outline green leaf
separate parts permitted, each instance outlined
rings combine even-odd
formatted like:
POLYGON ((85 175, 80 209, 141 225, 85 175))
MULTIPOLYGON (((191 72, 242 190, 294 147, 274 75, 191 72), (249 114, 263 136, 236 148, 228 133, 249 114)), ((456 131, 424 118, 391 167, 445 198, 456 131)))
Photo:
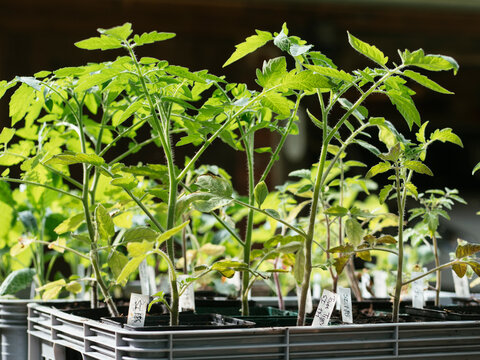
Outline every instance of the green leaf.
POLYGON ((116 279, 116 283, 124 285, 128 279, 129 276, 135 271, 136 271, 142 262, 147 256, 147 254, 143 254, 143 255, 136 257, 133 258, 125 265, 116 279))
POLYGON ((370 178, 380 173, 386 172, 387 171, 391 169, 391 164, 388 162, 382 162, 375 165, 367 172, 366 177, 369 178, 370 178))
POLYGON ((472 175, 474 175, 476 171, 478 171, 480 168, 480 162, 478 163, 477 164, 472 171, 472 175))
POLYGON ((47 161, 47 164, 52 165, 56 164, 63 165, 70 165, 74 164, 83 163, 90 164, 96 166, 100 166, 106 164, 103 158, 95 154, 73 153, 65 153, 63 154, 55 155, 47 161))
POLYGON ((279 57, 277 58, 271 59, 267 62, 264 62, 262 71, 257 70, 257 83, 264 88, 271 88, 279 84, 287 73, 287 66, 285 57, 279 57))
POLYGON ((134 189, 137 186, 138 182, 134 176, 129 174, 129 176, 120 177, 112 179, 110 182, 111 185, 116 186, 117 186, 130 190, 134 189))
POLYGON ((332 206, 325 211, 326 214, 333 216, 340 216, 338 217, 346 216, 348 213, 348 209, 344 207, 342 207, 338 205, 333 205, 335 206, 332 206))
POLYGON ((15 129, 14 128, 10 128, 4 127, 1 132, 0 135, 0 143, 5 144, 7 144, 13 137, 15 133, 15 129))
POLYGON ((426 165, 419 161, 409 160, 408 160, 404 162, 404 166, 409 169, 421 174, 427 174, 425 175, 433 176, 432 172, 426 165))
POLYGON ((261 102, 263 106, 267 107, 277 114, 284 118, 288 117, 293 106, 293 102, 289 100, 285 97, 279 93, 275 92, 268 92, 262 97, 261 102))
POLYGON ((448 128, 443 128, 445 129, 438 129, 430 135, 430 140, 433 141, 437 140, 443 142, 450 142, 460 146, 461 147, 463 147, 463 144, 461 140, 457 135, 452 132, 452 129, 448 128))
POLYGON ((153 31, 149 33, 144 33, 140 36, 136 35, 134 37, 134 41, 137 46, 139 46, 156 42, 170 39, 176 36, 176 34, 174 33, 160 32, 160 33, 156 31, 153 31))
POLYGON ((213 194, 205 192, 196 192, 183 197, 177 202, 176 213, 177 217, 184 213, 188 208, 190 204, 193 204, 196 209, 201 212, 209 212, 224 206, 228 205, 232 200, 231 198, 227 198, 213 194))
POLYGON ((294 277, 297 283, 298 284, 299 284, 303 283, 304 277, 305 263, 305 255, 303 249, 302 249, 298 251, 297 251, 295 256, 294 273, 294 277))
POLYGON ((188 68, 180 66, 170 65, 164 70, 168 73, 175 76, 185 79, 201 83, 206 83, 206 79, 203 75, 203 77, 197 73, 190 72, 188 68))
POLYGON ((102 204, 98 204, 95 210, 95 221, 96 229, 101 239, 109 239, 115 235, 114 223, 109 213, 102 204))
POLYGON ((366 149, 375 155, 378 156, 381 154, 380 150, 374 146, 367 142, 356 138, 355 143, 366 149))
POLYGON ((108 36, 102 35, 99 37, 92 37, 75 43, 74 45, 81 49, 92 50, 107 50, 121 48, 122 44, 121 40, 108 36))
POLYGON ((383 53, 379 49, 374 46, 360 40, 349 33, 348 34, 348 39, 351 46, 357 51, 378 64, 384 66, 388 61, 388 57, 385 57, 383 53))
POLYGON ((113 69, 105 68, 98 72, 93 74, 86 74, 81 77, 78 81, 75 90, 78 93, 85 91, 92 88, 92 87, 101 85, 105 83, 115 77, 119 74, 119 69, 113 69))
POLYGON ((459 278, 463 277, 466 273, 467 269, 467 265, 462 263, 460 264, 456 264, 452 265, 452 271, 453 269, 459 278))
POLYGON ((406 70, 402 73, 406 76, 415 81, 421 85, 430 89, 437 92, 445 94, 454 94, 441 86, 427 77, 423 75, 413 71, 409 70, 406 70))
POLYGON ((72 216, 65 220, 57 226, 54 230, 54 232, 60 235, 65 233, 68 232, 75 231, 83 222, 85 218, 85 214, 84 213, 80 213, 73 216, 72 216))
POLYGON ((132 258, 143 257, 141 256, 146 256, 147 253, 153 249, 154 245, 152 242, 146 241, 145 240, 141 242, 131 242, 126 245, 128 253, 132 258))
POLYGON ((36 289, 38 291, 43 291, 42 298, 42 300, 49 300, 57 298, 60 292, 66 284, 66 282, 63 278, 59 280, 48 283, 45 285, 36 289))
POLYGON ((128 262, 128 260, 127 256, 122 253, 118 251, 114 251, 108 260, 108 266, 116 280, 121 273, 121 272, 128 262))
POLYGON ((126 22, 124 25, 115 27, 108 29, 98 29, 98 32, 115 38, 119 40, 127 40, 127 38, 131 35, 132 31, 132 27, 131 23, 126 22))
POLYGON ((414 184, 409 182, 410 183, 405 184, 405 186, 409 194, 410 194, 416 199, 418 199, 418 192, 417 188, 414 184))
POLYGON ((230 182, 220 177, 215 176, 211 175, 202 175, 197 178, 195 183, 201 190, 205 190, 213 194, 223 197, 230 198, 233 193, 233 189, 230 182))
POLYGON ((406 121, 410 129, 414 123, 420 126, 421 122, 420 115, 412 99, 408 95, 404 94, 397 90, 387 90, 387 95, 392 103, 397 109, 406 121))
POLYGON ((457 259, 461 259, 461 258, 473 255, 478 252, 480 251, 480 244, 472 244, 468 243, 464 245, 458 245, 455 252, 455 255, 457 259))
POLYGON ((22 120, 26 114, 28 110, 30 105, 34 99, 35 95, 35 89, 24 83, 13 93, 10 99, 9 106, 9 115, 11 118, 11 126, 22 120))
POLYGON ((82 290, 82 286, 79 282, 75 281, 71 281, 65 285, 65 289, 70 292, 74 294, 77 294, 81 292, 82 290))
POLYGON ((406 50, 401 56, 404 63, 406 65, 416 66, 427 70, 434 71, 440 71, 453 70, 454 74, 458 73, 459 66, 457 62, 451 57, 440 55, 430 55, 432 54, 425 55, 423 50, 419 49, 411 53, 410 51, 406 50))
POLYGON ((423 123, 416 134, 416 137, 419 142, 424 143, 426 142, 425 133, 426 126, 427 126, 429 122, 427 121, 423 123))
POLYGON ((242 58, 252 52, 265 45, 269 41, 273 39, 272 33, 263 31, 256 30, 256 34, 246 38, 245 42, 236 45, 236 50, 224 64, 223 67, 225 67, 242 58))
POLYGON ((372 259, 370 251, 360 251, 362 252, 357 252, 356 255, 358 257, 365 261, 369 262, 373 260, 372 259))
POLYGON ((260 181, 255 187, 254 192, 255 199, 259 207, 262 205, 268 195, 268 190, 267 186, 264 181, 260 181))
POLYGON ((356 245, 360 243, 363 237, 363 233, 364 233, 361 225, 356 219, 352 218, 348 218, 345 222, 345 228, 347 237, 348 237, 352 244, 356 245))
POLYGON ((26 268, 23 269, 15 270, 8 275, 4 280, 0 286, 0 296, 9 295, 13 295, 19 291, 24 289, 28 287, 32 282, 36 273, 34 269, 26 268))
POLYGON ((387 184, 389 185, 384 186, 380 192, 379 195, 379 200, 380 204, 384 204, 390 193, 393 187, 391 184, 387 184))
POLYGON ((143 226, 139 226, 134 228, 129 229, 124 233, 122 242, 127 242, 125 243, 134 242, 140 242, 145 241, 154 242, 160 234, 158 232, 149 227, 143 226))
POLYGON ((350 244, 346 244, 344 245, 340 245, 329 249, 328 252, 331 253, 348 253, 346 254, 352 253, 352 252, 354 249, 352 245, 350 244))
POLYGON ((1 99, 7 90, 12 87, 16 85, 16 80, 15 80, 8 82, 4 80, 3 80, 1 81, 0 82, 0 99, 1 99))
POLYGON ((338 70, 330 67, 326 67, 317 65, 304 65, 309 69, 311 70, 315 73, 335 79, 344 81, 348 83, 352 83, 354 81, 354 77, 351 75, 347 73, 342 70, 338 70))
POLYGON ((112 124, 115 128, 116 127, 121 124, 131 116, 135 114, 143 105, 143 99, 139 99, 128 106, 120 117, 116 117, 112 118, 112 124))
POLYGON ((318 89, 331 89, 336 85, 326 77, 320 74, 317 74, 312 71, 305 70, 298 73, 294 71, 289 72, 284 78, 282 82, 282 85, 290 89, 295 90, 301 90, 310 91, 318 89))
POLYGON ((337 276, 338 275, 340 275, 343 271, 350 258, 350 256, 343 256, 334 259, 334 264, 337 276))
POLYGON ((215 262, 213 265, 212 263, 211 269, 219 272, 224 276, 228 278, 231 278, 234 274, 236 270, 244 269, 248 265, 246 264, 241 262, 229 260, 223 260, 215 262))
POLYGON ((377 244, 396 244, 397 242, 397 241, 393 236, 389 235, 385 235, 380 237, 374 242, 377 244))
POLYGON ((179 232, 189 224, 189 220, 182 223, 182 224, 172 228, 159 235, 159 236, 157 239, 157 245, 160 244, 169 239, 173 236, 179 232))

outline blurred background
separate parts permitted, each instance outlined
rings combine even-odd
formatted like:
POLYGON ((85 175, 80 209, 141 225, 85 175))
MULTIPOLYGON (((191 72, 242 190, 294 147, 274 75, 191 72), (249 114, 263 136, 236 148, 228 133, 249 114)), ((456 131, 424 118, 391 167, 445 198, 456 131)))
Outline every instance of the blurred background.
MULTIPOLYGON (((417 94, 414 99, 424 121, 430 120, 429 130, 450 126, 463 140, 464 148, 449 144, 434 144, 426 161, 436 177, 419 176, 416 181, 421 192, 429 188, 458 188, 462 196, 469 202, 468 206, 457 205, 452 213, 452 221, 443 225, 449 241, 443 245, 454 248, 456 237, 460 236, 470 241, 480 242, 480 218, 476 213, 480 208, 479 175, 472 176, 471 171, 480 158, 480 8, 480 0, 337 0, 333 1, 317 0, 226 0, 222 1, 198 0, 87 0, 77 1, 47 0, 39 1, 29 0, 1 1, 0 3, 0 79, 9 80, 17 75, 28 76, 40 70, 52 70, 60 67, 82 65, 89 61, 110 60, 121 53, 82 50, 75 47, 74 42, 96 35, 96 29, 116 26, 128 21, 132 23, 135 34, 154 30, 177 33, 177 37, 172 40, 142 48, 140 54, 168 60, 172 64, 185 66, 193 70, 209 69, 215 75, 226 75, 229 82, 244 82, 254 89, 255 69, 261 67, 264 60, 280 55, 272 44, 224 69, 222 65, 234 50, 234 46, 253 34, 256 29, 279 32, 283 23, 287 23, 291 35, 297 35, 334 60, 339 67, 347 71, 367 66, 369 62, 350 47, 347 40, 347 30, 359 38, 378 47, 393 61, 398 60, 397 50, 422 48, 428 53, 453 56, 461 66, 457 76, 447 73, 432 73, 431 78, 454 93, 450 96, 431 92, 420 87, 413 87, 417 94)), ((277 184, 284 181, 290 169, 308 167, 317 160, 320 134, 306 119, 300 125, 302 133, 288 144, 284 160, 272 183, 277 184)), ((240 192, 244 184, 245 161, 234 153, 219 152, 213 148, 204 159, 206 163, 212 156, 232 174, 240 192)), ((402 127, 404 122, 386 97, 372 97, 366 105, 372 115, 381 115, 402 127)), ((0 127, 9 126, 8 103, 4 98, 0 103, 0 127)), ((359 154, 354 157, 369 162, 368 155, 358 149, 359 154)), ((266 133, 264 140, 267 144, 270 140, 266 133)))

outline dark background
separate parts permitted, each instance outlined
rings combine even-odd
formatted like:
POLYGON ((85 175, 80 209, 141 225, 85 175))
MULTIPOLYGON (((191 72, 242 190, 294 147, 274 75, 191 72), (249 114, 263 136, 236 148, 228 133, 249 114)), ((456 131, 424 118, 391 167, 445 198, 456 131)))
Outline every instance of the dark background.
MULTIPOLYGON (((254 88, 255 69, 261 67, 263 61, 280 53, 271 45, 224 69, 222 65, 234 50, 234 46, 253 34, 255 29, 279 32, 283 22, 287 22, 291 35, 296 35, 306 40, 335 61, 338 66, 348 71, 366 66, 368 62, 348 45, 347 30, 357 37, 378 47, 394 61, 398 59, 397 50, 422 48, 428 53, 453 56, 461 66, 457 76, 447 73, 432 73, 431 78, 456 94, 444 95, 413 86, 417 94, 414 98, 423 120, 430 120, 429 130, 450 126, 464 141, 464 149, 451 144, 437 144, 432 146, 426 162, 436 175, 432 178, 418 176, 417 181, 420 191, 430 188, 456 187, 469 202, 469 207, 460 206, 453 212, 452 237, 465 236, 472 240, 480 240, 476 211, 480 209, 478 189, 479 177, 471 175, 471 171, 480 158, 479 126, 480 34, 480 2, 471 0, 337 1, 252 1, 230 0, 221 1, 155 0, 101 0, 66 1, 0 0, 0 79, 10 79, 17 75, 31 75, 40 70, 52 70, 60 67, 81 65, 89 61, 110 60, 120 53, 113 52, 90 52, 76 48, 73 43, 79 40, 97 35, 96 30, 131 22, 135 33, 157 30, 177 33, 177 37, 171 40, 139 49, 140 54, 168 60, 172 64, 186 66, 193 70, 209 69, 213 74, 226 75, 230 82, 244 82, 254 88)), ((270 181, 276 184, 284 180, 289 169, 307 167, 317 160, 320 134, 305 121, 303 136, 288 146, 298 153, 287 157, 270 181)), ((204 158, 207 163, 211 159, 228 169, 234 175, 240 192, 244 187, 245 160, 237 154, 224 152, 213 148, 204 158)), ((404 122, 386 97, 374 97, 366 105, 372 115, 381 115, 402 127, 404 122)), ((7 96, 0 103, 0 127, 9 126, 7 96)), ((368 157, 360 150, 354 157, 369 161, 368 157)), ((259 141, 267 143, 271 140, 267 136, 259 141)))

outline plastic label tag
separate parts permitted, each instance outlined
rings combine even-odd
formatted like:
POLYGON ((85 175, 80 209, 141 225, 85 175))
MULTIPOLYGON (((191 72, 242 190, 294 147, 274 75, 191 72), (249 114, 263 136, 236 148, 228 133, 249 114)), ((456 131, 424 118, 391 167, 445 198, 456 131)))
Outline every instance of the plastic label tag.
POLYGON ((388 292, 386 282, 387 276, 387 272, 378 270, 373 272, 374 284, 374 293, 376 298, 388 298, 388 292))
MULTIPOLYGON (((412 305, 414 308, 418 308, 423 309, 424 305, 424 278, 422 278, 417 280, 412 283, 412 305)), ((415 278, 419 276, 423 275, 423 272, 412 272, 412 278, 415 278)))
POLYGON ((471 297, 470 292, 468 279, 466 275, 465 275, 461 278, 452 270, 453 279, 454 281, 455 293, 457 297, 471 297))
POLYGON ((342 321, 345 323, 353 323, 353 315, 352 306, 351 293, 351 289, 349 288, 338 287, 337 289, 339 297, 340 306, 342 317, 342 321))
POLYGON ((334 309, 337 297, 336 294, 328 290, 324 290, 320 299, 320 301, 311 326, 327 326, 330 318, 334 309))
POLYGON ((361 286, 361 294, 363 298, 371 298, 372 296, 368 289, 368 288, 370 285, 371 278, 369 274, 368 273, 364 273, 361 277, 360 288, 361 286))
MULTIPOLYGON (((309 287, 307 294, 305 310, 305 313, 308 314, 312 312, 313 310, 313 302, 311 294, 311 290, 309 287)), ((301 289, 301 285, 300 287, 297 283, 296 289, 297 297, 297 303, 298 307, 300 307, 301 289)))
POLYGON ((150 301, 150 297, 148 295, 144 295, 132 293, 130 299, 129 309, 127 321, 128 325, 136 326, 140 326, 140 327, 144 326, 146 314, 147 307, 150 301))
POLYGON ((314 273, 313 278, 312 297, 317 300, 320 299, 321 295, 321 274, 319 273, 314 273))
POLYGON ((183 293, 179 298, 179 310, 182 311, 195 311, 195 295, 193 283, 194 282, 186 283, 186 279, 190 277, 189 275, 180 275, 176 278, 178 282, 184 282, 187 287, 183 293))

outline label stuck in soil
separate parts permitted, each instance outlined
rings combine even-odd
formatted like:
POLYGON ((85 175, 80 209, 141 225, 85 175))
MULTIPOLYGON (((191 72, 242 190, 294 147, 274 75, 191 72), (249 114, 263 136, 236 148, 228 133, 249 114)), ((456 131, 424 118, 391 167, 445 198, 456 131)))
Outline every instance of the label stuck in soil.
POLYGON ((145 295, 132 293, 130 299, 129 309, 127 321, 128 325, 136 326, 140 326, 140 327, 144 326, 147 307, 150 301, 149 296, 145 295))
POLYGON ((457 297, 471 297, 470 293, 469 284, 467 276, 463 276, 462 278, 458 277, 456 273, 452 269, 452 273, 454 282, 455 293, 457 297))
POLYGON ((339 297, 340 306, 342 317, 342 321, 345 323, 353 323, 353 313, 352 309, 351 290, 350 288, 337 287, 337 289, 339 297))
MULTIPOLYGON (((413 307, 423 309, 424 305, 424 278, 422 278, 417 280, 412 283, 412 305, 413 307)), ((419 276, 423 275, 423 272, 412 272, 412 278, 415 278, 419 276)))
MULTIPOLYGON (((311 293, 311 289, 309 287, 307 294, 305 310, 306 314, 308 314, 312 312, 313 310, 313 302, 311 293)), ((298 307, 300 307, 301 289, 301 285, 300 287, 297 283, 296 289, 297 297, 297 301, 298 307)))
MULTIPOLYGON (((190 283, 188 283, 187 287, 183 293, 179 298, 179 307, 180 311, 191 311, 191 310, 195 311, 195 296, 193 284, 191 281, 190 283)), ((183 286, 187 284, 186 279, 190 277, 187 275, 180 275, 176 278, 180 282, 184 282, 183 286)))
POLYGON ((316 312, 311 326, 327 326, 330 318, 334 309, 337 297, 336 294, 328 290, 323 290, 323 292, 316 312))

